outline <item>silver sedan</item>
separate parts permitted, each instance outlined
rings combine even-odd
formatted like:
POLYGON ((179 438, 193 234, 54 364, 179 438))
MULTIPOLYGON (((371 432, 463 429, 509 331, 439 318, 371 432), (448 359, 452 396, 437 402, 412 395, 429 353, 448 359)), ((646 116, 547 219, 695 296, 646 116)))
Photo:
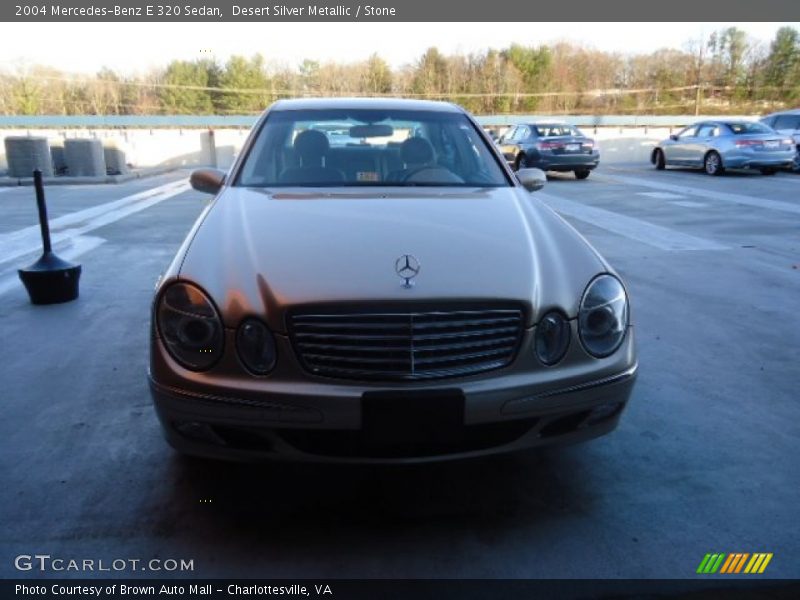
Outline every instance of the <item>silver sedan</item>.
POLYGON ((545 174, 535 168, 512 171, 470 114, 452 104, 390 99, 304 99, 279 101, 262 116, 229 173, 200 169, 190 179, 195 189, 215 194, 160 282, 154 298, 150 372, 152 396, 168 441, 184 453, 231 459, 275 458, 329 462, 415 462, 465 457, 592 438, 614 430, 631 394, 638 366, 626 287, 611 267, 574 229, 528 192, 544 186, 545 174), (355 144, 331 145, 327 132, 344 132, 355 144))
POLYGON ((772 175, 782 168, 791 166, 795 152, 794 143, 790 138, 761 123, 741 120, 717 120, 700 122, 687 127, 680 132, 659 143, 652 151, 651 161, 659 171, 667 166, 679 166, 703 168, 708 175, 720 175, 727 169, 757 169, 766 175, 772 175))

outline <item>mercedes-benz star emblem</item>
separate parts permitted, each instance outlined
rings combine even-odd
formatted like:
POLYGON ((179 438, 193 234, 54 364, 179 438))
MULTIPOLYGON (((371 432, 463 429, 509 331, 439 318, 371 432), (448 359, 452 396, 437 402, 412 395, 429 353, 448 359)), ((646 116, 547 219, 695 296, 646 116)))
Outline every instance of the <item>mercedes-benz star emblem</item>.
POLYGON ((409 288, 413 286, 413 282, 412 279, 420 272, 420 264, 414 256, 408 254, 404 254, 397 259, 395 265, 396 273, 404 280, 403 287, 409 288))

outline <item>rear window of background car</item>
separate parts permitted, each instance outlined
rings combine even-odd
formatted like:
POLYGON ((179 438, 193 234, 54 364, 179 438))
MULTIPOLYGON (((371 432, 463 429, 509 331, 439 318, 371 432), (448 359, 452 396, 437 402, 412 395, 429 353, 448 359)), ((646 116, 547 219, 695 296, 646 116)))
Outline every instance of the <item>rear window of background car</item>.
POLYGON ((727 123, 727 127, 736 135, 751 134, 761 134, 774 132, 771 128, 763 124, 755 122, 739 122, 735 123, 727 123))
POLYGON ((571 136, 580 135, 580 132, 568 125, 537 125, 536 129, 540 137, 548 137, 571 136))
POLYGON ((779 115, 775 120, 773 124, 773 129, 787 129, 796 130, 800 129, 800 115, 779 115))

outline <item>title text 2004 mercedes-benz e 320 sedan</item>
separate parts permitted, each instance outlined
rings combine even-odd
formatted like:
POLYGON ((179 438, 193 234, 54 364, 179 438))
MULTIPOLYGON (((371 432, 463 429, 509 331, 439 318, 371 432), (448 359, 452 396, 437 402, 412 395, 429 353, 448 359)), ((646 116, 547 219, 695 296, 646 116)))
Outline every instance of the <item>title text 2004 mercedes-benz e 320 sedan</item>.
POLYGON ((514 174, 475 121, 463 110, 451 104, 395 100, 281 100, 264 113, 227 176, 209 169, 192 173, 193 186, 217 195, 198 220, 157 288, 153 309, 150 380, 155 406, 170 444, 187 454, 236 459, 275 457, 323 461, 407 462, 471 456, 597 436, 614 429, 630 394, 637 366, 626 289, 614 271, 580 235, 527 191, 543 186, 544 173, 530 168, 514 174))

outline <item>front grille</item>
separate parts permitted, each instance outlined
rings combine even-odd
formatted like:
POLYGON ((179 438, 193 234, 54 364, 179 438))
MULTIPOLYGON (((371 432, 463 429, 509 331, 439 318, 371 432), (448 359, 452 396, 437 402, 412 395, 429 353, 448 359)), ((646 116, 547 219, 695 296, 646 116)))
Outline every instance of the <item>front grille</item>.
POLYGON ((408 380, 463 376, 500 368, 510 364, 516 354, 523 330, 522 311, 517 309, 498 309, 437 312, 417 312, 342 314, 300 314, 290 317, 290 333, 295 350, 304 368, 314 374, 347 379, 392 380, 408 380))

